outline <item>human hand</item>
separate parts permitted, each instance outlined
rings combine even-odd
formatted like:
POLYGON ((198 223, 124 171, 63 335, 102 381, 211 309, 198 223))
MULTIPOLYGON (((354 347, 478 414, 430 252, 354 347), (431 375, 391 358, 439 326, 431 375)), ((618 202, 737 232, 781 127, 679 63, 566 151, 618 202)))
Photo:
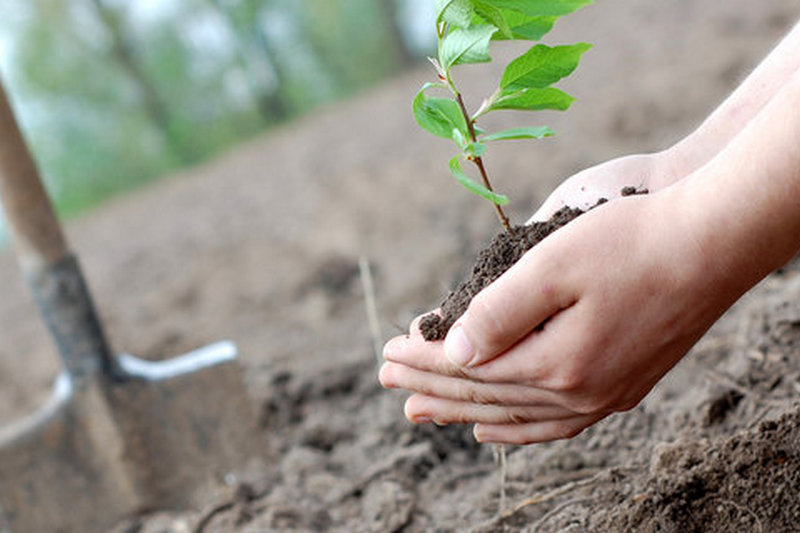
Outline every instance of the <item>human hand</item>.
MULTIPOLYGON (((530 443, 572 436, 609 413, 633 407, 740 295, 800 250, 800 216, 796 207, 800 189, 800 151, 796 150, 800 120, 794 111, 800 101, 800 77, 796 68, 798 26, 746 81, 699 129, 669 150, 674 171, 654 174, 676 182, 672 186, 644 181, 639 185, 658 192, 645 196, 633 196, 597 207, 543 240, 506 273, 479 294, 442 344, 424 342, 414 323, 410 335, 389 341, 379 379, 387 387, 408 389, 414 393, 406 403, 406 415, 414 422, 433 421, 439 423, 475 422, 475 437, 482 441, 530 443)), ((538 219, 582 196, 607 196, 580 187, 587 174, 564 185, 537 214, 538 219)), ((601 164, 592 171, 601 176, 606 167, 601 164)), ((611 185, 613 177, 599 181, 611 185)))
POLYGON ((689 215, 691 200, 678 186, 650 195, 629 197, 605 204, 583 215, 538 244, 504 275, 476 296, 465 315, 456 322, 444 342, 425 342, 414 323, 409 336, 395 338, 386 345, 380 379, 385 387, 406 389, 414 393, 405 404, 405 414, 412 422, 475 423, 474 434, 479 441, 525 444, 571 437, 611 413, 633 408, 742 292, 723 282, 707 284, 708 266, 693 217, 689 215))
POLYGON ((611 200, 619 198, 623 188, 632 186, 639 190, 657 191, 684 177, 686 173, 682 165, 678 164, 673 149, 650 154, 639 154, 622 157, 608 161, 578 172, 564 181, 556 188, 527 222, 529 224, 535 221, 546 221, 563 206, 576 207, 586 210, 595 205, 600 198, 611 200))

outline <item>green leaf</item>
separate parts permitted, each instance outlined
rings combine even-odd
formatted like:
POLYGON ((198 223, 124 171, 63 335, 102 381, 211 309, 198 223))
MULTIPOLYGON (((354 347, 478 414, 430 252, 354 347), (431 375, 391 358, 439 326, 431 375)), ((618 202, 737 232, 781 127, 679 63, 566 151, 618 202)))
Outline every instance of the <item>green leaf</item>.
POLYGON ((452 139, 461 150, 464 156, 468 158, 472 157, 473 158, 481 157, 485 153, 487 148, 485 144, 479 141, 475 142, 471 141, 462 133, 457 129, 452 129, 452 139))
POLYGON ((468 145, 469 141, 468 141, 466 136, 459 130, 454 128, 451 133, 452 133, 452 139, 460 149, 465 150, 468 145))
POLYGON ((498 34, 503 36, 508 39, 513 38, 511 27, 507 21, 506 14, 500 9, 483 0, 473 0, 474 12, 485 20, 485 21, 499 29, 498 34))
POLYGON ((504 94, 495 100, 491 105, 488 110, 510 109, 535 111, 547 109, 554 110, 564 110, 568 109, 575 98, 557 88, 549 87, 547 88, 530 88, 504 94))
POLYGON ((510 40, 514 39, 529 40, 538 40, 551 30, 558 17, 554 16, 550 17, 533 17, 514 11, 503 9, 499 9, 489 4, 487 0, 476 0, 487 6, 480 14, 476 6, 471 25, 477 25, 489 23, 498 27, 499 31, 493 35, 492 40, 510 40))
POLYGON ((475 158, 482 157, 485 153, 487 149, 486 145, 482 142, 469 142, 463 151, 464 155, 470 158, 475 158))
POLYGON ((438 23, 443 21, 457 28, 467 28, 470 26, 474 12, 473 5, 471 0, 435 0, 434 7, 435 5, 436 21, 438 23))
POLYGON ((490 134, 482 137, 480 140, 486 142, 501 140, 518 139, 538 139, 554 135, 553 130, 546 126, 541 126, 539 127, 522 127, 509 129, 490 134))
POLYGON ((513 10, 531 16, 559 16, 569 14, 583 7, 592 3, 592 0, 483 0, 499 8, 513 10))
POLYGON ((511 62, 506 68, 500 83, 500 89, 520 89, 532 87, 543 88, 552 84, 569 75, 577 66, 583 53, 590 49, 592 45, 585 43, 570 45, 550 47, 545 45, 536 45, 532 47, 525 53, 511 62))
POLYGON ((440 87, 440 84, 426 83, 417 94, 412 104, 413 114, 419 126, 436 136, 452 140, 454 128, 466 136, 468 131, 466 122, 457 103, 451 99, 445 98, 429 97, 425 94, 425 90, 431 87, 440 87))
POLYGON ((490 191, 484 186, 473 181, 469 176, 465 174, 461 168, 459 160, 460 156, 456 156, 449 161, 449 168, 454 177, 466 188, 472 192, 489 200, 499 205, 504 205, 508 204, 509 200, 507 196, 490 191))
MULTIPOLYGON (((551 30, 558 17, 550 16, 532 17, 516 12, 504 10, 505 18, 511 28, 512 38, 536 41, 540 39, 551 30)), ((503 39, 500 33, 494 35, 495 40, 503 39)))
POLYGON ((482 25, 464 29, 458 28, 453 30, 445 36, 440 48, 439 57, 442 67, 447 71, 454 65, 460 64, 486 62, 490 61, 489 50, 489 43, 492 36, 498 29, 491 25, 482 25))

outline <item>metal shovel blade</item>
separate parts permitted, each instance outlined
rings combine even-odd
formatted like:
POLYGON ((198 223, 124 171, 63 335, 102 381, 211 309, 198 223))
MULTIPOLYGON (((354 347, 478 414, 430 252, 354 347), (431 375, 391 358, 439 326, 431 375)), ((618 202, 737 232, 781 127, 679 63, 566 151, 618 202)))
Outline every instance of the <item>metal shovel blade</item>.
POLYGON ((67 372, 58 376, 50 399, 40 410, 14 424, 0 428, 0 532, 104 531, 125 515, 146 510, 204 506, 232 469, 243 466, 258 448, 258 436, 252 404, 244 392, 234 344, 219 343, 174 359, 161 362, 143 361, 128 355, 119 357, 120 365, 141 378, 112 384, 98 377, 74 381, 67 372))

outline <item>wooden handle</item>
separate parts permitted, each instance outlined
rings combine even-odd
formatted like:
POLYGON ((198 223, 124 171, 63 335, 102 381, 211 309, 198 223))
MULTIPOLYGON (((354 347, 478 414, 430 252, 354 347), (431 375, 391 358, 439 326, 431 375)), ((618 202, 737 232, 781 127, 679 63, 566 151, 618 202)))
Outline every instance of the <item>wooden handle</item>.
POLYGON ((68 255, 68 247, 54 210, 40 179, 37 168, 24 140, 0 79, 0 197, 21 265, 27 273, 35 272, 62 259, 68 255))

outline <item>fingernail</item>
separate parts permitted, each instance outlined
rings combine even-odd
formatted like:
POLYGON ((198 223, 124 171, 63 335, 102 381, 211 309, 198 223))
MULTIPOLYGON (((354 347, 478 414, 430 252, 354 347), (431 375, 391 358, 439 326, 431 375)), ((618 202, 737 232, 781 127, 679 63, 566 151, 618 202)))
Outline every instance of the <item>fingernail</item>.
POLYGON ((497 442, 492 438, 491 434, 487 434, 485 430, 477 425, 473 427, 473 436, 477 442, 484 444, 494 444, 497 442))
POLYGON ((444 349, 446 357, 453 363, 460 367, 470 366, 475 357, 475 353, 464 331, 462 326, 457 324, 450 331, 447 335, 444 344, 444 349))
POLYGON ((432 418, 431 418, 427 416, 418 416, 413 419, 414 424, 424 424, 433 422, 432 418))

